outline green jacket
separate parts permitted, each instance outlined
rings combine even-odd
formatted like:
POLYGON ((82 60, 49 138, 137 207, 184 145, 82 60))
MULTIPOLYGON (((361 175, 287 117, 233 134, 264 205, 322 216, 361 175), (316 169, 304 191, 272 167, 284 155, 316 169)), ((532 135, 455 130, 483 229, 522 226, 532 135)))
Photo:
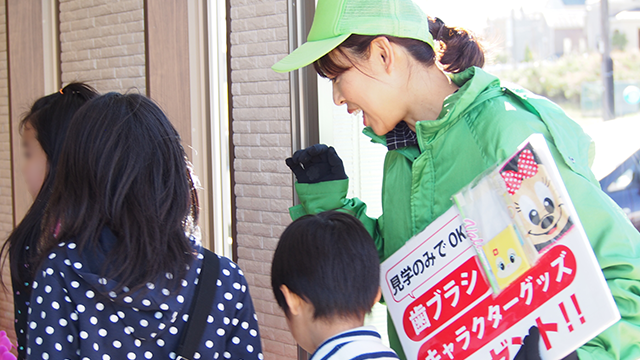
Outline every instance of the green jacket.
MULTIPOLYGON (((592 140, 558 106, 548 100, 521 89, 513 90, 501 87, 499 79, 478 68, 471 68, 461 73, 453 75, 452 80, 461 88, 445 100, 442 111, 437 120, 417 122, 416 129, 419 145, 388 151, 385 159, 382 189, 382 203, 383 215, 376 219, 366 216, 366 204, 356 198, 347 199, 348 179, 314 184, 296 184, 300 204, 289 209, 292 218, 338 208, 349 210, 361 220, 374 239, 382 261, 399 249, 409 238, 418 233, 453 205, 451 196, 489 167, 507 158, 532 133, 542 133, 545 137, 622 316, 621 320, 578 350, 579 359, 640 359, 640 234, 631 224, 624 213, 601 189, 589 167, 594 155, 592 140)), ((392 347, 401 354, 401 347, 391 321, 389 321, 389 335, 392 347)), ((377 136, 368 128, 363 131, 376 142, 386 145, 385 137, 377 136)))

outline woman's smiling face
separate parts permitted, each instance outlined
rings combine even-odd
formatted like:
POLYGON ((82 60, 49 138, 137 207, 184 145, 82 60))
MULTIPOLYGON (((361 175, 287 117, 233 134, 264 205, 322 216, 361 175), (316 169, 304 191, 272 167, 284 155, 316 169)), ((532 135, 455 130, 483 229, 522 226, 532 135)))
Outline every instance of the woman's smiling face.
POLYGON ((396 73, 390 73, 385 65, 384 58, 380 57, 379 53, 375 48, 375 43, 372 43, 372 50, 369 59, 357 59, 354 55, 348 58, 344 55, 348 50, 343 53, 336 48, 329 54, 334 62, 349 69, 336 76, 327 76, 333 82, 333 98, 336 105, 346 105, 349 113, 363 112, 364 126, 370 126, 377 135, 385 135, 395 127, 403 118, 406 113, 403 109, 402 101, 397 97, 400 93, 397 88, 396 73))

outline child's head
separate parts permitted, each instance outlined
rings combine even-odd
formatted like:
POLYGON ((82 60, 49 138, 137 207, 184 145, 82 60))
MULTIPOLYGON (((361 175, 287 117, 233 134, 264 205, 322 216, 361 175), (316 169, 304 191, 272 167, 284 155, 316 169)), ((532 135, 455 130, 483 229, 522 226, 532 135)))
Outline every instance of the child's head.
POLYGON ((314 348, 305 344, 305 334, 312 326, 311 322, 331 323, 345 321, 362 324, 364 317, 379 299, 379 258, 372 238, 359 220, 345 212, 329 211, 315 215, 307 215, 291 223, 282 234, 273 258, 271 274, 272 287, 276 300, 285 313, 293 335, 303 348, 309 351, 314 348))
MULTIPOLYGON (((0 252, 4 254, 9 254, 11 261, 11 272, 13 281, 18 284, 29 284, 31 280, 31 268, 27 266, 35 255, 32 250, 28 255, 26 249, 36 249, 34 245, 40 237, 42 217, 49 200, 57 170, 59 156, 65 140, 69 123, 76 111, 88 101, 99 94, 91 87, 81 83, 71 83, 59 91, 36 100, 24 117, 20 124, 20 128, 25 159, 22 170, 29 192, 35 200, 20 223, 13 231, 3 246, 0 252)), ((29 285, 22 291, 29 291, 29 285)))
POLYGON ((80 83, 71 83, 59 91, 39 99, 33 104, 29 111, 24 117, 20 124, 25 161, 22 170, 24 176, 27 183, 28 190, 35 200, 47 178, 51 180, 46 188, 49 192, 53 177, 48 175, 54 174, 61 149, 65 139, 68 125, 76 111, 89 100, 97 96, 97 92, 88 85, 80 83))
POLYGON ((59 168, 45 221, 45 228, 51 230, 59 226, 59 232, 45 237, 43 247, 50 249, 58 243, 72 239, 81 250, 85 246, 95 250, 102 228, 107 227, 115 234, 117 241, 108 254, 103 269, 109 277, 120 279, 120 285, 135 289, 167 272, 174 274, 174 282, 180 279, 192 257, 192 251, 187 234, 197 218, 197 198, 188 163, 179 135, 165 115, 153 101, 139 94, 108 93, 89 102, 76 114, 69 127, 67 140, 62 151, 59 168))

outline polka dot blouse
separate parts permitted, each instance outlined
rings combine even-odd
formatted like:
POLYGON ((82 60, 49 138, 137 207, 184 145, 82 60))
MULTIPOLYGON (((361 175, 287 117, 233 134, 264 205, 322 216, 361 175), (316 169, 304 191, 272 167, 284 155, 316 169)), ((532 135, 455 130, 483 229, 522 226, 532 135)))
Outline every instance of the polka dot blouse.
MULTIPOLYGON (((146 284, 147 293, 135 292, 118 297, 113 291, 104 295, 96 289, 115 289, 115 281, 98 276, 102 258, 97 259, 79 254, 74 243, 61 243, 50 255, 34 279, 29 314, 27 353, 30 359, 175 359, 180 337, 188 318, 188 313, 198 279, 203 256, 201 251, 193 264, 187 266, 186 278, 180 280, 178 288, 173 291, 151 282, 146 284)), ((227 258, 220 257, 220 273, 216 282, 217 290, 212 308, 207 318, 207 326, 194 359, 263 359, 256 317, 246 281, 240 268, 227 258)), ((107 228, 102 234, 101 241, 116 241, 107 228)), ((174 274, 166 273, 167 279, 172 279, 174 274)))
POLYGON ((26 359, 26 340, 28 325, 28 308, 30 299, 32 280, 33 275, 30 270, 32 264, 25 260, 30 258, 30 246, 26 245, 20 259, 10 259, 17 262, 17 268, 18 272, 17 277, 22 281, 12 281, 14 310, 14 316, 15 322, 14 327, 17 338, 18 359, 26 359))

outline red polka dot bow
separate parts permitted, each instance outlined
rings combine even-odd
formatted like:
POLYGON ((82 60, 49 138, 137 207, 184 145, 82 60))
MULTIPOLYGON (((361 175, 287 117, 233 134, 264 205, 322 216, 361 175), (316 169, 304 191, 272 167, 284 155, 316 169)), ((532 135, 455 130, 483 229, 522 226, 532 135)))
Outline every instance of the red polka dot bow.
POLYGON ((517 171, 508 170, 501 173, 502 176, 506 184, 509 194, 513 195, 521 186, 522 181, 527 178, 529 178, 537 174, 538 170, 538 165, 535 161, 532 152, 527 149, 520 153, 518 161, 517 171))

